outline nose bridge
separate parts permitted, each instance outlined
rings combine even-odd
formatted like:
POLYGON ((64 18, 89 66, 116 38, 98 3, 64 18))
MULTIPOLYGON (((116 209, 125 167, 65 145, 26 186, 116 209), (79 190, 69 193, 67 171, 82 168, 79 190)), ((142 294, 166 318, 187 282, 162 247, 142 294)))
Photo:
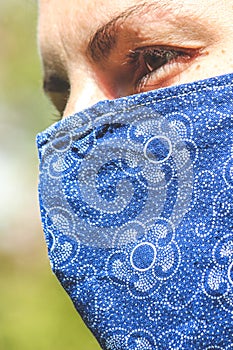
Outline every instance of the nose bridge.
POLYGON ((89 107, 101 100, 107 99, 107 96, 98 84, 94 78, 87 75, 88 76, 82 77, 82 81, 80 81, 80 77, 76 77, 71 84, 70 95, 66 108, 64 112, 64 116, 70 115, 80 111, 89 107))

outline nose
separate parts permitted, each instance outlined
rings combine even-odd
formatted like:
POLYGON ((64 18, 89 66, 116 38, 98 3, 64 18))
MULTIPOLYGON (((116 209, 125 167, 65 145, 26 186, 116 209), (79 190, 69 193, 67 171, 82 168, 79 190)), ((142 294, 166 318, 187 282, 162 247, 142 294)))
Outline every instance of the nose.
POLYGON ((71 85, 70 94, 65 110, 63 115, 64 117, 73 114, 89 107, 102 100, 106 100, 110 97, 105 93, 98 84, 93 77, 87 76, 80 82, 80 79, 77 80, 77 76, 71 85))

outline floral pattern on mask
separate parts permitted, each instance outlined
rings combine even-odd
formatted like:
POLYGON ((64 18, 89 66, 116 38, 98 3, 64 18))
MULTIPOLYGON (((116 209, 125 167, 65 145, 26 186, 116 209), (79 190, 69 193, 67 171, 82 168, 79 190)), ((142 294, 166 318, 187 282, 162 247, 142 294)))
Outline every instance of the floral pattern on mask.
POLYGON ((231 350, 233 335, 233 187, 232 139, 233 131, 232 74, 193 83, 127 97, 112 101, 103 101, 88 109, 66 118, 39 135, 37 140, 40 160, 40 176, 39 193, 42 221, 52 268, 73 301, 76 308, 104 350, 191 350, 231 350))

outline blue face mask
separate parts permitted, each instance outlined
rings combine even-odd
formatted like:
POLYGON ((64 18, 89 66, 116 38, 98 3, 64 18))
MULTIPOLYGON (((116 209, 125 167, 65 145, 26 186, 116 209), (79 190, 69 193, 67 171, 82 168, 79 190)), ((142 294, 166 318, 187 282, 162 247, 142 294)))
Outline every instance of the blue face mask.
POLYGON ((233 74, 206 80, 99 103, 57 123, 39 135, 37 139, 40 159, 40 173, 39 194, 42 220, 52 268, 71 298, 76 308, 103 348, 107 350, 166 350, 173 349, 202 350, 233 349, 233 82, 233 74))

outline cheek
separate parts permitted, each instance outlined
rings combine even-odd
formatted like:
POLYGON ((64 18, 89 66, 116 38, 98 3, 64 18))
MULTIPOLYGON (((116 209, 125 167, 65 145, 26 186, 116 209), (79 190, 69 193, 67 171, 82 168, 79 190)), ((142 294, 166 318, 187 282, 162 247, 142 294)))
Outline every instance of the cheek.
MULTIPOLYGON (((205 79, 220 75, 231 73, 233 69, 233 59, 231 54, 229 54, 230 49, 226 50, 226 49, 217 48, 215 49, 210 49, 201 57, 186 71, 184 73, 180 78, 180 83, 187 83, 192 81, 205 79)), ((233 53, 233 47, 231 51, 233 53)))

